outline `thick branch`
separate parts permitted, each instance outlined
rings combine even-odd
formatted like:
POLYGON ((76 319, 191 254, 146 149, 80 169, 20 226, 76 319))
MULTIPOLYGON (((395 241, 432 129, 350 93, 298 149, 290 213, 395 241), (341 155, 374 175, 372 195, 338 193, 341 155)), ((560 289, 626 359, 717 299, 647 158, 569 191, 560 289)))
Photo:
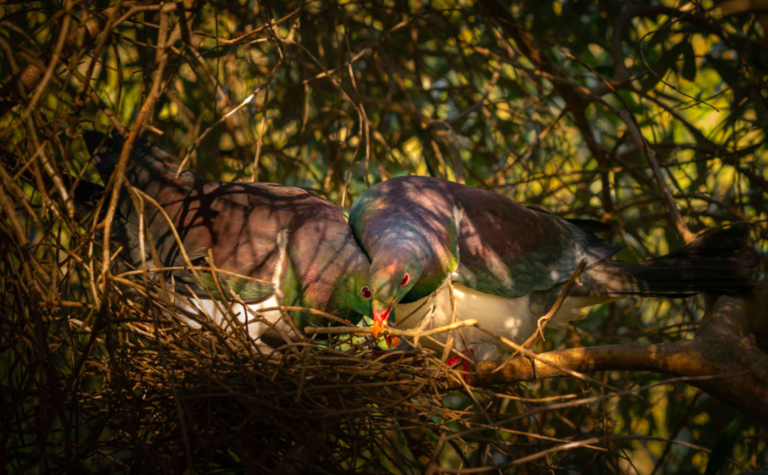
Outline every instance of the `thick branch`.
POLYGON ((581 372, 620 370, 649 371, 694 378, 689 383, 730 404, 763 423, 768 423, 768 355, 758 348, 758 343, 765 344, 765 296, 762 292, 758 295, 747 297, 720 297, 705 317, 694 339, 667 344, 645 345, 613 345, 585 348, 573 348, 540 354, 538 360, 515 358, 503 363, 488 361, 479 363, 473 384, 488 385, 565 376, 565 372, 546 363, 552 363, 563 369, 581 372))

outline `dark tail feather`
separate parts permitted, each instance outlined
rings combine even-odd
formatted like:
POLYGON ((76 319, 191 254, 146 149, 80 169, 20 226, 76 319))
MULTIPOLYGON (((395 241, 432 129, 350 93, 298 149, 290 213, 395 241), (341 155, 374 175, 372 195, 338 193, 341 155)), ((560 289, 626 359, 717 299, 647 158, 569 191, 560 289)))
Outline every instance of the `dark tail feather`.
POLYGON ((611 231, 614 227, 609 224, 597 220, 577 218, 566 218, 567 221, 585 231, 592 233, 602 233, 611 231))
POLYGON ((98 184, 83 180, 79 182, 74 192, 75 214, 78 221, 83 222, 93 212, 105 189, 104 187, 98 184))
POLYGON ((727 229, 699 237, 689 244, 667 255, 639 263, 608 261, 587 270, 584 284, 597 295, 616 296, 627 296, 631 295, 646 296, 686 297, 702 292, 721 294, 729 294, 750 291, 755 283, 756 269, 759 263, 758 255, 747 246, 750 224, 736 224, 727 229))
POLYGON ((117 132, 113 132, 113 136, 107 136, 107 135, 97 131, 85 130, 87 131, 83 131, 83 138, 90 155, 94 156, 100 153, 119 153, 122 147, 123 139, 117 132))
POLYGON ((106 135, 102 133, 95 131, 91 131, 87 130, 83 132, 83 138, 86 144, 86 146, 90 155, 93 156, 100 147, 102 143, 106 141, 106 135))

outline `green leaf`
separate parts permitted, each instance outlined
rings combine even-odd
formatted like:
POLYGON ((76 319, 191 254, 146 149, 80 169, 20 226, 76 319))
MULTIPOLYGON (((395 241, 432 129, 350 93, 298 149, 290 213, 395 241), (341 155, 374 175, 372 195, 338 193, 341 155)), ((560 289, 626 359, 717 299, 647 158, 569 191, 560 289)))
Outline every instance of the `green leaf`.
POLYGON ((661 70, 666 70, 671 68, 676 70, 676 62, 681 54, 682 54, 688 45, 686 42, 680 42, 664 53, 663 53, 656 66, 657 73, 661 73, 661 70))
POLYGON ((726 435, 723 435, 719 437, 715 443, 706 468, 705 475, 716 475, 725 465, 734 443, 734 438, 726 435))
POLYGON ((696 57, 691 43, 687 41, 686 46, 684 53, 684 62, 683 66, 682 73, 683 78, 689 81, 694 81, 697 74, 696 57))
POLYGON ((668 27, 664 27, 666 28, 661 28, 653 33, 650 37, 646 37, 645 46, 646 48, 651 49, 658 45, 662 43, 669 38, 669 34, 672 29, 668 27))
POLYGON ((738 74, 738 62, 735 60, 726 60, 719 58, 708 56, 708 61, 720 76, 724 82, 730 85, 733 85, 741 80, 738 74))
POLYGON ((610 78, 614 75, 614 66, 612 65, 601 65, 594 67, 595 71, 602 76, 610 78))
POLYGON ((642 82, 642 89, 645 91, 654 87, 660 80, 664 78, 669 70, 672 69, 676 71, 676 62, 679 57, 684 51, 687 45, 685 42, 681 42, 664 52, 656 63, 651 65, 653 69, 642 82))

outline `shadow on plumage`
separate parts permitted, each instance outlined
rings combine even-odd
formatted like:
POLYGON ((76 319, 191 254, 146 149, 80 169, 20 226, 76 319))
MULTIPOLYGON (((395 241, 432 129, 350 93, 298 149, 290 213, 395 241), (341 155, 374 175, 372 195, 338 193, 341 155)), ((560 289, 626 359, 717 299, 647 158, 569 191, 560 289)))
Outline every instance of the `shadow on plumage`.
MULTIPOLYGON (((435 178, 410 176, 390 179, 371 188, 356 201, 351 211, 350 222, 358 240, 372 261, 370 274, 373 297, 374 326, 378 330, 393 313, 397 326, 404 328, 430 328, 451 323, 453 312, 448 283, 453 285, 457 318, 462 319, 476 318, 484 327, 520 343, 536 330, 538 319, 548 311, 583 258, 589 264, 556 316, 561 322, 581 317, 580 309, 626 296, 651 297, 686 297, 700 292, 731 293, 751 290, 758 259, 747 247, 749 226, 741 223, 703 237, 668 255, 638 263, 610 260, 622 247, 608 244, 593 233, 604 229, 604 225, 588 220, 567 220, 538 209, 527 207, 495 193, 435 178)), ((454 346, 463 351, 474 348, 479 359, 497 358, 500 351, 509 350, 501 342, 476 329, 463 329, 454 346)))
MULTIPOLYGON (((111 240, 123 248, 120 256, 129 267, 142 268, 142 250, 138 223, 143 215, 147 238, 144 243, 144 260, 148 269, 164 268, 163 275, 183 297, 176 302, 180 308, 200 314, 207 314, 219 325, 224 324, 227 308, 219 302, 222 291, 229 301, 237 296, 244 305, 235 304, 233 309, 239 320, 247 323, 248 335, 257 340, 263 336, 284 338, 295 334, 294 326, 300 329, 307 325, 329 323, 326 318, 310 311, 289 311, 293 325, 281 318, 282 310, 263 311, 278 306, 295 306, 327 312, 355 324, 365 315, 371 315, 370 300, 364 297, 370 263, 357 244, 345 219, 333 203, 301 189, 269 183, 212 182, 185 169, 177 179, 178 161, 146 140, 139 140, 132 150, 125 172, 126 181, 134 190, 132 199, 128 190, 122 190, 111 240), (215 280, 210 272, 198 271, 199 281, 188 268, 188 263, 205 268, 214 265, 217 271, 215 280), (181 241, 177 240, 164 213, 168 215, 181 241), (153 259, 151 247, 156 249, 159 263, 153 259), (163 212, 150 201, 157 201, 163 212)), ((103 181, 107 184, 116 165, 124 142, 120 136, 108 137, 97 132, 85 132, 84 138, 103 181)), ((103 189, 100 185, 82 181, 76 191, 77 212, 81 219, 93 210, 103 189)))

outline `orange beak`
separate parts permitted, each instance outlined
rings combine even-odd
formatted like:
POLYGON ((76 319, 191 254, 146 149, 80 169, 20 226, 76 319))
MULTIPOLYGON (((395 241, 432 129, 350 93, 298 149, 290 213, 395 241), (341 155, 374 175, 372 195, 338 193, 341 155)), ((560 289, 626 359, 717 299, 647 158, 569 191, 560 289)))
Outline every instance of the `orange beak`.
MULTIPOLYGON (((372 328, 373 332, 373 336, 376 338, 380 337, 381 330, 385 323, 388 325, 388 318, 391 311, 391 307, 381 312, 377 312, 374 308, 373 313, 373 324, 372 328)), ((385 338, 387 345, 390 349, 398 345, 398 338, 394 336, 386 335, 385 338)))
POLYGON ((397 346, 399 341, 398 337, 394 336, 385 336, 385 340, 389 349, 391 349, 397 346))
POLYGON ((373 324, 372 328, 374 337, 379 339, 381 330, 383 326, 388 319, 391 309, 387 309, 381 312, 377 312, 374 308, 373 313, 373 324))

